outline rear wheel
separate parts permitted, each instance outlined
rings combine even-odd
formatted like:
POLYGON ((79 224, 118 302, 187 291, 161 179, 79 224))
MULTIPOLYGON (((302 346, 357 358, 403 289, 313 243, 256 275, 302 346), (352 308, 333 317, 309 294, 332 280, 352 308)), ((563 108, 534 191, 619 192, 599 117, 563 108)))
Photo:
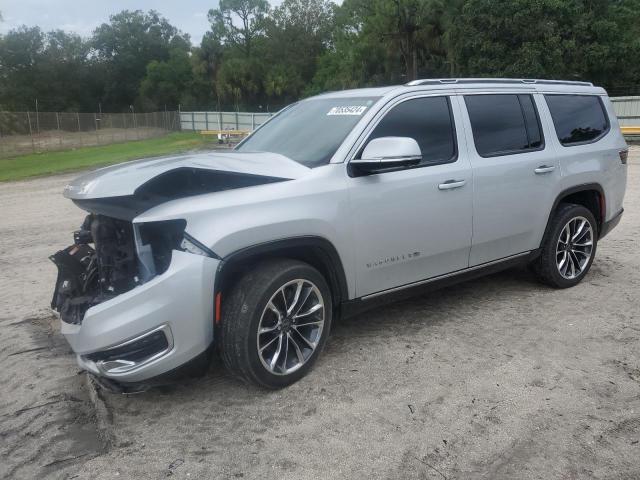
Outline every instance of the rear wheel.
POLYGON ((294 260, 283 259, 267 261, 259 264, 238 281, 223 301, 223 312, 219 343, 223 360, 229 371, 245 380, 267 388, 282 388, 298 380, 310 370, 322 350, 330 329, 332 317, 332 302, 330 290, 323 276, 310 265, 294 260))
POLYGON ((594 259, 597 245, 597 226, 596 221, 591 211, 581 205, 569 204, 561 204, 552 220, 548 234, 543 243, 541 255, 533 264, 534 270, 540 280, 544 283, 556 288, 567 288, 575 285, 581 281, 589 270, 594 259))

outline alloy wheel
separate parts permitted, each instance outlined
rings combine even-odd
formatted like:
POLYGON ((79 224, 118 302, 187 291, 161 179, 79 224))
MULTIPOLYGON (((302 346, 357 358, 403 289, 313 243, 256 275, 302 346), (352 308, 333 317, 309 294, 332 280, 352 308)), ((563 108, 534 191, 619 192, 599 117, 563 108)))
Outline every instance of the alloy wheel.
POLYGON ((258 327, 257 338, 258 355, 262 364, 270 373, 278 375, 287 375, 297 370, 305 364, 313 354, 321 340, 325 317, 325 307, 322 295, 318 287, 310 281, 305 279, 297 279, 288 282, 282 286, 271 296, 262 313, 258 327))
POLYGON ((561 231, 556 248, 556 261, 558 270, 561 276, 567 279, 573 279, 581 275, 589 263, 593 252, 594 232, 592 225, 586 218, 579 216, 573 218, 567 222, 561 231))

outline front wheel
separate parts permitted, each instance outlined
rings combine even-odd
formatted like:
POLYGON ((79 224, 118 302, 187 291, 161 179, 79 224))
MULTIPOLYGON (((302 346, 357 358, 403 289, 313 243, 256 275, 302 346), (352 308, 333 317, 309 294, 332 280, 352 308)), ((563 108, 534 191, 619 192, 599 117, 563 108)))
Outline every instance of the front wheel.
POLYGON ((595 257, 597 244, 597 226, 596 221, 591 211, 581 205, 569 204, 561 204, 551 222, 548 234, 544 240, 540 256, 533 264, 534 271, 542 282, 556 288, 567 288, 578 284, 588 272, 595 257))
POLYGON ((330 329, 332 317, 332 304, 331 293, 323 276, 310 265, 294 260, 282 259, 266 261, 255 266, 253 270, 242 277, 223 300, 222 326, 218 343, 226 367, 233 374, 245 380, 266 388, 281 388, 291 384, 303 377, 312 367, 323 347, 330 329))

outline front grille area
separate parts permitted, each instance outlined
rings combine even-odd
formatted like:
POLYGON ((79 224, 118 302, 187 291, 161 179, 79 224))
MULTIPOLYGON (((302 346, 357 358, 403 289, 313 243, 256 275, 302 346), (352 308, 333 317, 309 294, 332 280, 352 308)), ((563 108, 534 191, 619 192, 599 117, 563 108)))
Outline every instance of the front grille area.
POLYGON ((58 266, 58 277, 51 305, 53 309, 59 312, 63 321, 74 324, 80 324, 87 310, 91 307, 128 291, 167 271, 172 260, 173 250, 181 250, 181 242, 185 234, 186 220, 180 219, 134 224, 130 221, 95 214, 89 214, 80 229, 74 233, 74 244, 49 257, 58 266))
POLYGON ((58 276, 51 305, 53 309, 59 312, 63 321, 74 324, 80 324, 87 310, 91 307, 132 289, 141 283, 140 279, 132 223, 100 215, 88 215, 79 231, 74 233, 74 244, 49 257, 58 266, 58 276))
POLYGON ((133 230, 133 226, 131 222, 98 215, 92 216, 90 227, 90 237, 94 243, 99 276, 99 289, 101 293, 116 295, 129 291, 139 283, 138 272, 138 265, 133 230))

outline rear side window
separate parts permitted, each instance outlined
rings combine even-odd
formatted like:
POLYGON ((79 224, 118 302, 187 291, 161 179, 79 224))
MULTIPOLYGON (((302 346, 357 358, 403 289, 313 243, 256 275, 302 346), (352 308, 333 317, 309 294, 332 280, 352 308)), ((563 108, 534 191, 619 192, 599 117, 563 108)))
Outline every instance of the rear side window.
POLYGON ((607 115, 601 100, 598 96, 580 95, 544 95, 552 117, 558 138, 562 145, 567 146, 595 142, 606 134, 610 127, 607 115))
POLYGON ((448 97, 425 97, 405 101, 392 108, 383 118, 370 135, 368 141, 378 138, 391 136, 402 137, 414 138, 420 147, 422 155, 421 165, 428 165, 446 163, 454 161, 457 156, 454 125, 448 97))
POLYGON ((484 94, 464 96, 471 123, 475 145, 479 154, 484 157, 513 154, 542 149, 544 144, 539 118, 532 96, 527 94, 516 95, 506 94, 484 94))

